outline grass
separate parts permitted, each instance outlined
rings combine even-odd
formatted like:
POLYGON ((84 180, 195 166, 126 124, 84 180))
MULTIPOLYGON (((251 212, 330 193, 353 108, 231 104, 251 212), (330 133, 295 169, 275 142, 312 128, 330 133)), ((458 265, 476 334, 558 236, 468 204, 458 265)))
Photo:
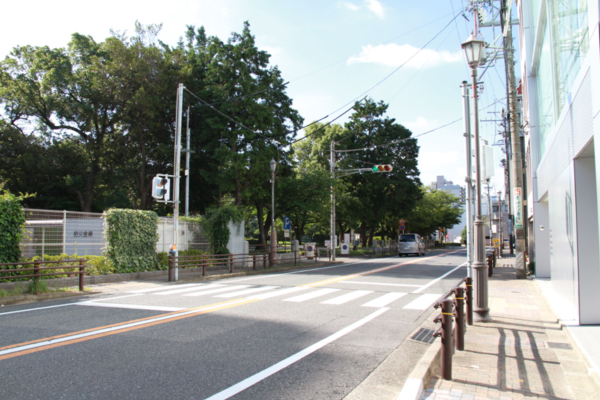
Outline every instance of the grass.
MULTIPOLYGON (((5 298, 27 294, 31 294, 36 295, 55 292, 57 293, 62 292, 77 292, 79 291, 78 287, 58 287, 57 285, 53 288, 48 288, 46 281, 40 279, 37 284, 33 281, 30 282, 27 287, 23 287, 19 285, 11 290, 0 290, 0 298, 5 298)), ((84 286, 84 291, 89 291, 90 289, 84 286)))

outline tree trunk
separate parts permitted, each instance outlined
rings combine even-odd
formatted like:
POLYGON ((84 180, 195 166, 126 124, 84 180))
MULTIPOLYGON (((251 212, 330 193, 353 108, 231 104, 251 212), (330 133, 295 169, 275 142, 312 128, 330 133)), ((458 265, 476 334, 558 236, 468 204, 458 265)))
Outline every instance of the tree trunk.
POLYGON ((364 223, 361 223, 360 229, 361 235, 361 246, 363 247, 367 247, 367 246, 366 227, 364 223))
POLYGON ((373 240, 375 228, 373 225, 370 228, 369 245, 369 247, 373 247, 373 240))

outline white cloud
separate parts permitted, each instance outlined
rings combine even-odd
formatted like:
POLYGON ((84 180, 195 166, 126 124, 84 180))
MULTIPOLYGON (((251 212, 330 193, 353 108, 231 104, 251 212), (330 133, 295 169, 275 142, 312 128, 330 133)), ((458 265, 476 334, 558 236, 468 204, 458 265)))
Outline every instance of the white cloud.
POLYGON ((379 1, 375 0, 366 0, 366 4, 367 8, 368 8, 380 18, 384 18, 384 9, 382 5, 379 1))
POLYGON ((437 51, 429 49, 424 49, 417 54, 419 49, 408 44, 398 45, 394 43, 374 46, 371 45, 363 46, 361 52, 358 56, 349 58, 348 64, 363 63, 376 63, 388 66, 397 67, 407 62, 406 67, 412 68, 431 67, 447 63, 458 62, 462 60, 462 55, 460 52, 452 53, 448 51, 437 51))
POLYGON ((413 134, 417 134, 421 133, 426 130, 432 128, 433 126, 432 122, 421 116, 419 116, 413 121, 402 122, 403 125, 407 128, 413 132, 413 134))
POLYGON ((339 5, 340 6, 348 9, 352 11, 356 11, 359 10, 360 7, 358 5, 348 2, 340 2, 339 5))

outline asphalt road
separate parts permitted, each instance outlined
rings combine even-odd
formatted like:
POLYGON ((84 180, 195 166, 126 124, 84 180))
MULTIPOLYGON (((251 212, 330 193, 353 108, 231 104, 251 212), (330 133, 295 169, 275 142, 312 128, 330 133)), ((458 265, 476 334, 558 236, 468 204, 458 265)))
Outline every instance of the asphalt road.
POLYGON ((396 257, 366 260, 314 269, 227 279, 216 281, 178 284, 136 283, 117 294, 5 307, 0 312, 0 399, 341 399, 362 382, 431 312, 431 304, 466 275, 464 251, 453 252, 430 252, 424 257, 396 257))

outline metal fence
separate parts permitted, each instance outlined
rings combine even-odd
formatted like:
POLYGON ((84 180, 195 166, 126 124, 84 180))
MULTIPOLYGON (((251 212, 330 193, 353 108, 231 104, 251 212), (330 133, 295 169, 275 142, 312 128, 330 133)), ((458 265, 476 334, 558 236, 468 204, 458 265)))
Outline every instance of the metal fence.
MULTIPOLYGON (((102 213, 96 213, 31 209, 24 209, 26 222, 20 245, 22 256, 29 258, 37 256, 66 254, 73 255, 102 255, 106 247, 104 232, 104 218, 102 213)), ((179 222, 179 250, 189 249, 208 250, 210 246, 199 225, 195 223, 179 222)), ((173 218, 160 217, 158 227, 159 240, 156 247, 157 252, 167 252, 173 240, 173 218)))

